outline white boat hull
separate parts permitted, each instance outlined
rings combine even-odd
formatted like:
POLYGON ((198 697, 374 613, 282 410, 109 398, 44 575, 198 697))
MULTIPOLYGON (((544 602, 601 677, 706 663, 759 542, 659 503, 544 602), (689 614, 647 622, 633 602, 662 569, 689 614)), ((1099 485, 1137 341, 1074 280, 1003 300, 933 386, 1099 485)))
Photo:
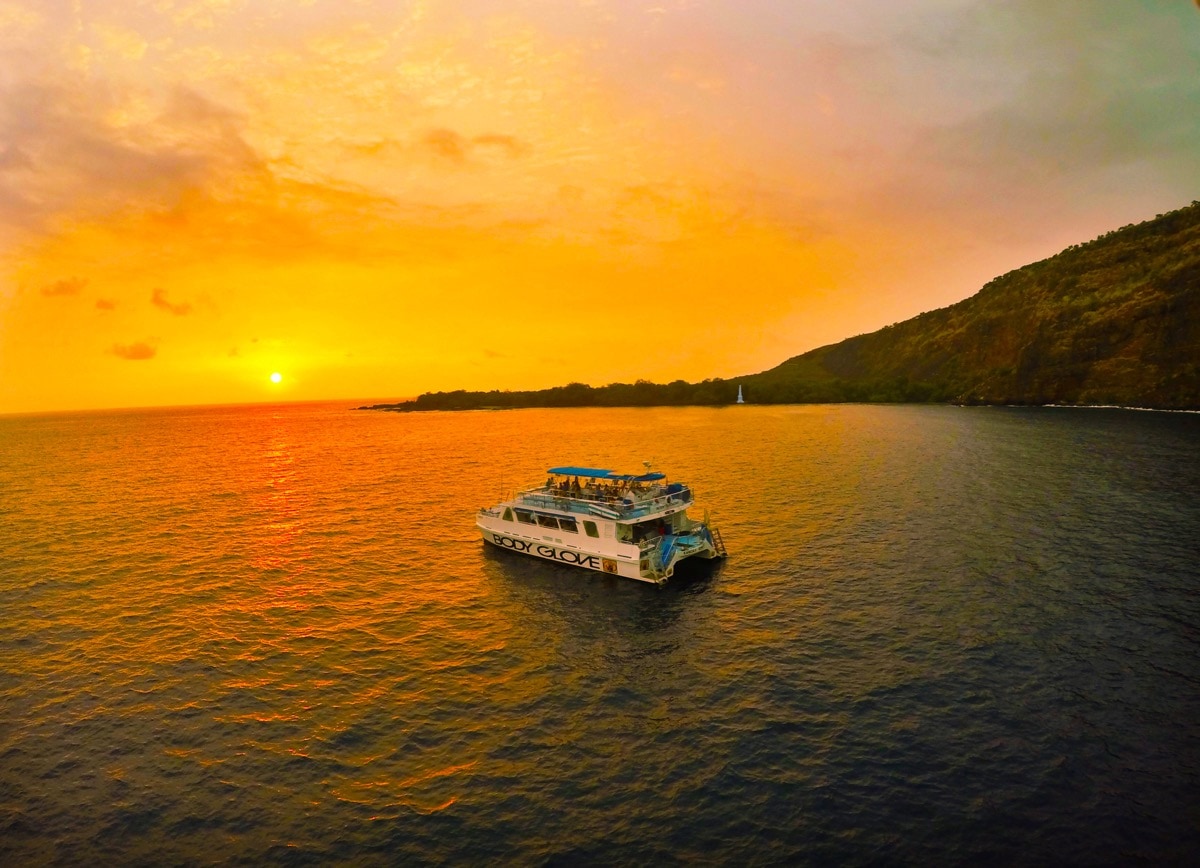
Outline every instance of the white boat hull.
POLYGON ((589 570, 654 583, 655 579, 641 575, 638 560, 629 560, 616 554, 605 554, 570 548, 546 541, 524 538, 508 533, 499 533, 481 526, 483 539, 499 548, 589 570))

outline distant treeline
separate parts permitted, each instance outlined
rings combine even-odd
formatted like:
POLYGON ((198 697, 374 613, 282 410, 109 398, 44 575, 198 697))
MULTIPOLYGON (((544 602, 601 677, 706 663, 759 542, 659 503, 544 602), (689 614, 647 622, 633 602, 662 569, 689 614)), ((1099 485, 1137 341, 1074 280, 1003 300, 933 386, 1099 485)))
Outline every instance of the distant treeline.
POLYGON ((536 391, 440 392, 423 394, 411 402, 377 405, 368 409, 441 410, 535 407, 722 405, 734 403, 740 385, 747 403, 934 402, 994 404, 1104 404, 1200 410, 1200 201, 1189 206, 1109 233, 992 280, 971 298, 890 326, 797 356, 770 370, 738 378, 656 384, 644 380, 593 387, 579 383, 536 391))
POLYGON ((458 391, 426 393, 409 402, 376 405, 360 409, 428 410, 511 409, 515 408, 548 407, 558 408, 600 406, 604 407, 678 405, 716 405, 732 403, 736 400, 737 386, 735 382, 717 379, 694 384, 680 380, 667 384, 656 384, 642 379, 632 384, 618 383, 595 387, 580 383, 534 391, 458 391))
MULTIPOLYGON (((696 384, 679 380, 664 385, 638 379, 634 384, 618 383, 595 387, 580 383, 534 391, 457 391, 425 393, 411 401, 367 406, 358 409, 410 411, 593 407, 717 406, 735 403, 739 384, 754 380, 750 377, 739 380, 709 379, 696 384)), ((870 402, 911 403, 952 400, 954 396, 939 394, 927 384, 915 384, 900 380, 888 382, 850 382, 834 380, 826 383, 790 382, 765 382, 756 384, 743 395, 748 402, 773 404, 870 402)))

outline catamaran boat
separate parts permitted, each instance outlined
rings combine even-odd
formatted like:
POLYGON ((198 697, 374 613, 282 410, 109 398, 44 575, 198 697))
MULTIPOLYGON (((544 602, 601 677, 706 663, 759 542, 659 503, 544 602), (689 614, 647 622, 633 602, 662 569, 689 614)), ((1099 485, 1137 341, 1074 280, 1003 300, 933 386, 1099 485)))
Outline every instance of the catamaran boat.
POLYGON ((626 475, 603 469, 581 467, 551 467, 546 484, 518 492, 512 499, 478 511, 477 524, 485 541, 502 548, 566 564, 662 585, 672 576, 679 561, 693 556, 708 559, 725 557, 726 550, 719 531, 707 521, 695 521, 686 512, 694 502, 693 491, 686 484, 670 483, 662 472, 648 472, 638 475, 626 475))

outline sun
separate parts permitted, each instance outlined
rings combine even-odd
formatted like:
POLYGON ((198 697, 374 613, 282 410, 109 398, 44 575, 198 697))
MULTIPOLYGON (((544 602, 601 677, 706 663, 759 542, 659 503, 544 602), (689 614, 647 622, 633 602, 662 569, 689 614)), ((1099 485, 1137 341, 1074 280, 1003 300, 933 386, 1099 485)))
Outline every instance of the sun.
POLYGON ((282 374, 278 372, 274 372, 270 374, 269 378, 271 382, 277 384, 282 381, 282 374))

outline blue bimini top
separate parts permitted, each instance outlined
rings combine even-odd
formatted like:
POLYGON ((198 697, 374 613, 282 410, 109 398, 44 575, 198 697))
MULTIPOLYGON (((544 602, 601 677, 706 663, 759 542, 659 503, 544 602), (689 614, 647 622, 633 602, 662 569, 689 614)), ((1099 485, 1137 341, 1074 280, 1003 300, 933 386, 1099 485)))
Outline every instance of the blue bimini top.
POLYGON ((580 467, 559 467, 549 469, 547 473, 558 475, 579 476, 588 478, 609 479, 614 478, 612 470, 580 467))
POLYGON ((626 475, 618 474, 611 470, 568 466, 548 469, 548 473, 555 475, 561 475, 591 478, 613 481, 640 482, 648 482, 661 480, 666 478, 665 474, 658 472, 653 472, 641 475, 626 475))

